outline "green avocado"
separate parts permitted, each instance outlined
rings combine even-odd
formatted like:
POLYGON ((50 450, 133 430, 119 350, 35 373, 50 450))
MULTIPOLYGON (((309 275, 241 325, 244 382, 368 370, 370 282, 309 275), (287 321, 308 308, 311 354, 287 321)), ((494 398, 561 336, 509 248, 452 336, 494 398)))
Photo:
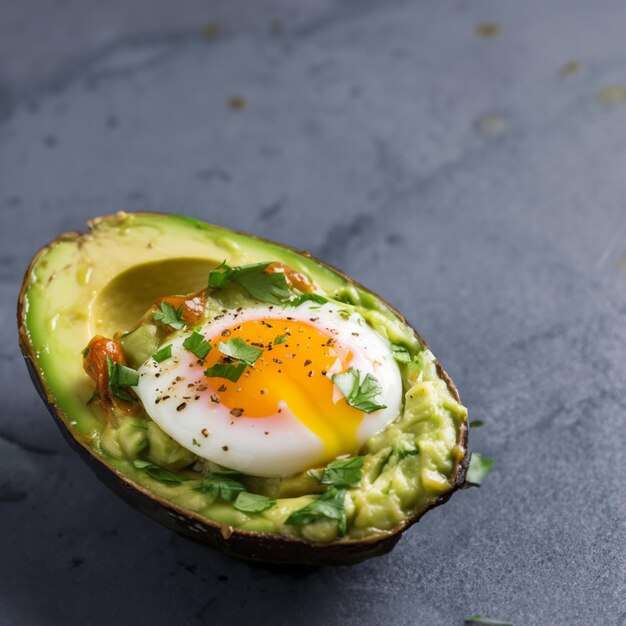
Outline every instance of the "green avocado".
MULTIPOLYGON (((121 213, 92 220, 86 233, 67 232, 37 253, 26 274, 18 302, 19 341, 34 381, 67 440, 106 483, 138 509, 180 532, 240 558, 283 563, 350 564, 391 550, 404 530, 431 508, 446 501, 464 482, 467 463, 467 413, 451 380, 420 337, 393 308, 343 274, 308 255, 265 240, 182 216, 121 213), (291 476, 263 477, 242 474, 198 457, 194 450, 180 445, 151 420, 139 403, 131 414, 114 410, 112 419, 104 419, 102 407, 90 400, 95 385, 83 370, 83 350, 94 335, 119 338, 128 366, 138 368, 163 346, 173 331, 156 322, 151 309, 156 299, 175 294, 191 294, 207 288, 209 274, 225 264, 229 268, 261 263, 282 263, 310 280, 318 297, 329 299, 348 313, 358 313, 365 323, 390 343, 401 372, 404 397, 400 414, 349 459, 341 458, 325 467, 291 476)), ((234 284, 223 289, 209 288, 204 315, 256 305, 254 292, 234 284)), ((294 289, 288 297, 302 295, 294 289)))

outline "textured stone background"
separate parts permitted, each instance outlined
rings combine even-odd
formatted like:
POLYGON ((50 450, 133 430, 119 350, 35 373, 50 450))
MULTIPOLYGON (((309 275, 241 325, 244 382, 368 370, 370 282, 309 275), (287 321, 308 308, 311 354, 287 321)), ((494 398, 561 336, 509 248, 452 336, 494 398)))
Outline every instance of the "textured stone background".
POLYGON ((479 613, 521 624, 626 624, 626 493, 623 464, 626 441, 626 88, 626 5, 616 0, 343 1, 295 3, 284 1, 22 0, 0 3, 0 359, 0 624, 8 626, 62 624, 360 624, 461 625, 464 617, 479 613), (348 272, 406 312, 455 379, 472 416, 487 424, 471 433, 471 447, 498 460, 484 488, 462 492, 407 533, 393 554, 351 568, 286 571, 238 562, 195 545, 144 518, 108 492, 65 445, 29 381, 15 342, 14 305, 21 275, 35 250, 65 229, 81 229, 85 218, 122 209, 180 212, 307 249, 348 272), (485 38, 476 26, 496 22, 500 32, 485 38), (243 109, 227 105, 232 97, 242 98, 243 109))

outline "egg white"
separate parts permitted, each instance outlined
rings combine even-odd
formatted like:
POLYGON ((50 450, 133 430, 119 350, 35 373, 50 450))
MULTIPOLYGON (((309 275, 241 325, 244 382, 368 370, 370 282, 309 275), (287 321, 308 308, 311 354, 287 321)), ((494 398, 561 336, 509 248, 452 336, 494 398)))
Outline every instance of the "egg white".
MULTIPOLYGON (((321 439, 298 419, 284 402, 279 403, 280 412, 263 418, 233 417, 230 413, 231 407, 211 400, 224 379, 204 377, 202 367, 195 366, 197 358, 182 345, 189 330, 175 334, 165 345, 172 345, 172 357, 158 364, 150 358, 139 369, 139 383, 135 390, 149 416, 178 443, 201 457, 221 465, 247 474, 261 476, 284 476, 294 474, 312 467, 323 452, 324 445, 321 439), (206 385, 206 391, 196 392, 196 385, 206 385), (184 403, 184 408, 177 410, 184 403)), ((340 316, 338 306, 328 302, 320 306, 312 302, 306 302, 295 308, 268 307, 264 306, 240 311, 228 311, 207 322, 199 331, 209 342, 222 334, 223 330, 245 321, 270 318, 300 320, 332 334, 337 341, 349 347, 353 355, 350 366, 376 377, 381 387, 381 397, 386 408, 368 414, 364 413, 356 434, 359 447, 398 416, 402 405, 402 382, 398 366, 392 355, 389 342, 373 330, 358 313, 353 313, 347 318, 340 316)), ((326 376, 340 372, 342 368, 339 358, 326 376)), ((333 402, 344 397, 335 385, 333 402)))

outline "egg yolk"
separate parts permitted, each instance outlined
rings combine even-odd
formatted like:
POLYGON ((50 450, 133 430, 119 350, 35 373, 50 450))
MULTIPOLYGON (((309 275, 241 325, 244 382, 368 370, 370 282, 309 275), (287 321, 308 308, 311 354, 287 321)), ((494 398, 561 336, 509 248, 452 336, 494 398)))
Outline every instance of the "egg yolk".
POLYGON ((357 430, 363 418, 363 413, 349 405, 343 396, 337 399, 334 384, 328 374, 346 370, 353 357, 350 349, 340 344, 331 332, 326 332, 318 327, 299 320, 263 319, 244 322, 226 329, 211 342, 213 348, 205 360, 205 368, 223 361, 224 357, 218 350, 219 343, 238 338, 264 351, 251 368, 247 367, 237 382, 216 378, 209 379, 221 402, 230 408, 234 419, 241 417, 263 419, 283 412, 280 403, 284 402, 295 417, 320 438, 324 446, 323 458, 319 458, 319 464, 326 463, 340 455, 356 453, 358 447, 357 430), (275 343, 278 336, 284 336, 284 341, 275 343))

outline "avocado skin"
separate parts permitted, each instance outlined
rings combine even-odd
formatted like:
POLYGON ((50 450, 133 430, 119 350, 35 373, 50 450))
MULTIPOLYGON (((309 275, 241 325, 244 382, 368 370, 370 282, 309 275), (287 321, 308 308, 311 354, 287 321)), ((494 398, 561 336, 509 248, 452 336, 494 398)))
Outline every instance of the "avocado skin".
MULTIPOLYGON (((408 519, 387 534, 380 535, 369 541, 340 539, 329 543, 317 544, 298 539, 239 529, 217 523, 202 517, 136 485, 94 452, 90 446, 76 437, 71 428, 69 418, 56 405, 46 390, 44 379, 33 355, 25 322, 25 305, 30 276, 39 259, 58 242, 81 237, 82 233, 71 231, 62 234, 35 254, 24 276, 17 303, 17 319, 19 344, 31 378, 39 394, 55 421, 65 439, 94 472, 98 478, 131 506, 167 527, 199 543, 212 547, 232 556, 246 560, 286 565, 307 565, 314 566, 355 564, 390 552, 400 539, 402 533, 415 523, 428 511, 444 503, 464 484, 469 460, 467 449, 468 428, 466 423, 461 424, 458 443, 466 450, 465 456, 456 464, 452 474, 454 478, 453 487, 416 515, 408 519)), ((300 252, 338 275, 344 280, 368 292, 366 288, 339 270, 305 252, 300 252)), ((437 360, 437 370, 441 379, 445 381, 453 397, 460 402, 458 391, 448 374, 437 360)), ((403 316, 392 306, 376 295, 407 327, 411 328, 403 316)), ((118 220, 118 214, 94 218, 98 220, 118 220)), ((416 331, 412 329, 424 348, 429 346, 416 331)), ((261 241, 268 241, 254 235, 233 231, 261 241)), ((159 217, 159 213, 140 213, 139 215, 159 217)))

